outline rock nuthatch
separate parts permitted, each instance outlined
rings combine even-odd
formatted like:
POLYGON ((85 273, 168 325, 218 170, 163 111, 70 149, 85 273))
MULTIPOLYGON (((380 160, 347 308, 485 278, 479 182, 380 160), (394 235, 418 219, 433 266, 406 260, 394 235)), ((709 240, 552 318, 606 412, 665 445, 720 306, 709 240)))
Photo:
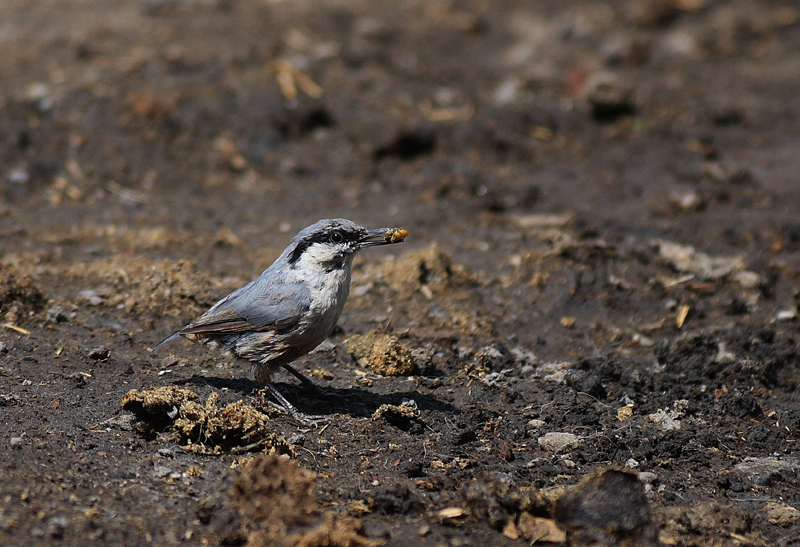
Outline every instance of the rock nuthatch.
POLYGON ((313 350, 331 333, 337 323, 349 294, 353 258, 359 250, 368 247, 402 242, 409 232, 399 228, 367 229, 347 219, 324 219, 300 231, 273 264, 256 279, 223 298, 197 319, 160 342, 152 352, 179 336, 194 340, 217 342, 237 357, 250 361, 255 380, 267 386, 275 398, 294 415, 296 411, 271 382, 272 375, 282 366, 304 383, 314 385, 311 381, 291 366, 291 362, 313 350))

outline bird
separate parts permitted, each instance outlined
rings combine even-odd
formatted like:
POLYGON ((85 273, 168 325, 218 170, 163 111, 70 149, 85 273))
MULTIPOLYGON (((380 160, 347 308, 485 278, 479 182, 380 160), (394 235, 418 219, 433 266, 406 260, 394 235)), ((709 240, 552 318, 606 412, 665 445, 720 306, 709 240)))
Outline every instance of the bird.
POLYGON ((329 336, 339 319, 349 294, 353 260, 358 251, 366 248, 403 242, 409 231, 401 228, 368 229, 349 219, 322 219, 300 231, 276 260, 255 279, 221 299, 198 318, 162 340, 151 352, 154 353, 167 343, 180 337, 202 342, 215 342, 238 358, 250 362, 255 380, 266 386, 278 402, 292 415, 300 414, 272 383, 272 375, 282 367, 307 385, 317 389, 314 383, 289 364, 314 349, 329 336))

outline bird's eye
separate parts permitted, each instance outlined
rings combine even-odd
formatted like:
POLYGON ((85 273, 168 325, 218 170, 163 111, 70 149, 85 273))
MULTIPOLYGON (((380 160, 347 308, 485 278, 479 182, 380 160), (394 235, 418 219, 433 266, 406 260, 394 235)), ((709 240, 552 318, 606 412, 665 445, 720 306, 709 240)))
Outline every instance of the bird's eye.
POLYGON ((338 231, 334 231, 330 236, 330 241, 335 244, 338 244, 343 242, 344 238, 342 233, 338 231))

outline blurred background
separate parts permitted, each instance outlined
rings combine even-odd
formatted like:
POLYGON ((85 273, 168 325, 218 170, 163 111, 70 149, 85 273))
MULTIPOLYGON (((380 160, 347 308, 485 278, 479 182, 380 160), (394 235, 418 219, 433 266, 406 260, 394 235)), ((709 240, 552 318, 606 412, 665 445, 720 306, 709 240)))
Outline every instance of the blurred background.
MULTIPOLYGON (((509 369, 521 383, 498 401, 488 383, 477 396, 454 378, 457 409, 477 405, 503 416, 516 400, 516 421, 502 434, 522 448, 529 420, 543 417, 567 429, 594 422, 578 404, 548 417, 535 412, 554 392, 530 385, 532 367, 555 362, 573 363, 581 380, 559 389, 588 392, 615 405, 629 396, 650 413, 687 398, 720 411, 712 420, 738 443, 736 431, 785 404, 795 424, 800 410, 792 393, 798 358, 795 336, 800 258, 800 9, 795 1, 761 0, 488 1, 184 0, 4 0, 0 5, 0 282, 4 400, 15 417, 3 426, 35 464, 15 477, 24 482, 44 463, 22 432, 51 441, 73 435, 71 417, 52 425, 27 423, 70 399, 85 428, 119 411, 119 398, 128 388, 165 381, 158 373, 173 366, 148 358, 147 349, 220 297, 266 268, 299 229, 323 217, 347 217, 367 226, 402 226, 411 232, 405 244, 358 257, 352 296, 336 338, 378 327, 399 331, 409 345, 445 355, 424 363, 428 376, 449 378, 469 363, 464 379, 509 369), (656 362, 685 366, 656 386, 633 373, 656 362), (755 404, 724 406, 736 384, 755 404), (735 349, 711 374, 700 365, 726 352, 735 349), (675 346, 680 337, 710 332, 711 338, 675 346), (751 339, 768 340, 769 349, 752 357, 751 339), (763 366, 756 372, 741 364, 744 355, 763 366)), ((561 474, 581 476, 576 468, 531 468, 518 458, 509 474, 517 484, 551 484, 561 474)), ((214 361, 203 349, 185 346, 184 377, 214 361)), ((752 454, 795 450, 772 427, 752 454)), ((626 463, 627 455, 607 448, 569 461, 626 463)), ((776 537, 754 505, 750 541, 776 537)), ((0 509, 19 520, 35 511, 0 500, 0 509)), ((718 483, 696 486, 709 499, 720 495, 718 483)), ((723 455, 696 468, 725 470, 723 455)), ((41 494, 44 506, 63 507, 57 495, 41 494)), ((677 455, 692 432, 672 438, 677 455)), ((17 535, 0 521, 0 536, 11 541, 17 535)), ((164 529, 154 521, 148 531, 163 539, 164 529)), ((440 489, 449 497, 459 485, 445 482, 440 489)), ((491 458, 478 466, 481 472, 500 464, 491 458)), ((120 444, 103 447, 120 459, 120 444)), ((216 374, 244 377, 245 369, 216 374)))

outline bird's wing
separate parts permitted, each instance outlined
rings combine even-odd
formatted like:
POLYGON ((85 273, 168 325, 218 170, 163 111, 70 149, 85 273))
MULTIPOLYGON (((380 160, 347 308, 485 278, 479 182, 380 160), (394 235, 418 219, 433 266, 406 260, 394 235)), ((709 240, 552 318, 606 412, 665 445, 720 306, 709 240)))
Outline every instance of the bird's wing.
POLYGON ((277 283, 262 286, 257 280, 233 293, 215 305, 199 318, 179 331, 183 335, 192 334, 204 336, 232 334, 259 331, 278 331, 288 329, 294 326, 308 309, 308 289, 303 283, 277 283))

